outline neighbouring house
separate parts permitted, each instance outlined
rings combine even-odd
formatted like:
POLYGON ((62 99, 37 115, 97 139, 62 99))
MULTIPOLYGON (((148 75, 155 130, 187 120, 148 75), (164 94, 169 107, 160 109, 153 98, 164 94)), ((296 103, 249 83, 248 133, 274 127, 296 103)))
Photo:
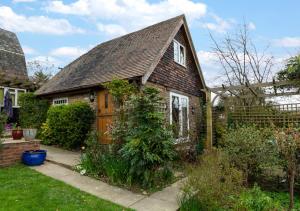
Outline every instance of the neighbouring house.
POLYGON ((20 93, 24 93, 31 85, 27 73, 25 58, 22 48, 17 37, 14 33, 0 28, 0 110, 4 109, 3 108, 4 98, 6 92, 10 92, 10 96, 12 97, 13 109, 14 114, 12 119, 9 120, 12 122, 16 122, 18 119, 18 113, 19 108, 18 97, 20 93))
MULTIPOLYGON (((38 90, 36 94, 49 100, 54 105, 68 104, 77 101, 86 101, 95 109, 97 117, 95 125, 100 133, 105 133, 112 121, 113 111, 113 106, 112 99, 107 90, 100 85, 105 82, 109 82, 114 78, 127 79, 141 87, 146 86, 150 86, 155 87, 160 90, 161 94, 165 101, 165 111, 167 120, 172 124, 178 126, 179 130, 177 135, 179 140, 188 139, 197 139, 202 130, 205 130, 202 118, 202 102, 205 103, 206 96, 205 93, 206 87, 185 17, 186 16, 183 15, 161 22, 143 29, 100 44, 65 67, 47 83, 38 90)), ((109 137, 104 135, 102 139, 102 143, 110 143, 109 137)))

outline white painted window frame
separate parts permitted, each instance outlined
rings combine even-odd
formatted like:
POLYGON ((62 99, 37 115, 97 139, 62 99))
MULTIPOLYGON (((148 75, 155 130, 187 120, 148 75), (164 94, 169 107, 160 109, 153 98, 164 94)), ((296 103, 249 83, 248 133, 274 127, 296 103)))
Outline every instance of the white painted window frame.
MULTIPOLYGON (((179 137, 177 140, 177 141, 181 141, 179 140, 182 139, 183 130, 183 126, 182 107, 182 99, 186 99, 187 101, 187 127, 188 131, 190 130, 189 119, 189 97, 184 95, 179 94, 174 92, 170 92, 170 124, 174 123, 173 122, 172 115, 172 97, 174 96, 179 98, 179 122, 180 126, 179 137)), ((184 137, 185 140, 185 138, 189 139, 189 132, 187 137, 184 137)))
POLYGON ((173 46, 174 44, 173 50, 174 48, 174 56, 173 54, 174 58, 174 61, 178 64, 182 66, 186 67, 186 50, 185 45, 184 47, 181 43, 174 39, 173 42, 174 42, 173 46), (184 54, 183 63, 184 64, 180 63, 180 48, 181 46, 184 50, 184 54), (176 49, 175 48, 175 43, 179 46, 177 54, 178 56, 178 58, 177 58, 176 59, 175 53, 176 49), (178 61, 176 60, 178 59, 178 61))
POLYGON ((67 105, 68 103, 68 97, 63 97, 61 98, 54 98, 52 102, 52 105, 56 106, 61 105, 67 105), (67 103, 57 103, 55 102, 60 102, 58 101, 64 101, 67 103))
MULTIPOLYGON (((25 89, 18 88, 8 87, 0 86, 0 88, 3 88, 4 90, 4 98, 6 93, 6 92, 10 90, 14 90, 13 92, 15 96, 15 105, 13 105, 13 108, 20 108, 20 106, 18 104, 19 95, 19 91, 23 91, 25 93, 28 91, 25 89)), ((0 106, 3 107, 2 103, 0 106)))

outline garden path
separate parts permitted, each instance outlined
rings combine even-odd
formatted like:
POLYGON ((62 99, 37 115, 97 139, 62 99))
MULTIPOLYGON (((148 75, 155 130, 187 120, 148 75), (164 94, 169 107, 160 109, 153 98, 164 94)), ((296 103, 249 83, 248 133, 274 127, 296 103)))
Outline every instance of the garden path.
POLYGON ((78 164, 80 157, 80 153, 72 152, 56 148, 57 147, 41 146, 42 149, 46 149, 49 162, 45 162, 44 165, 33 167, 32 168, 41 173, 53 178, 64 182, 83 191, 87 192, 98 197, 121 205, 127 207, 140 211, 175 211, 179 209, 178 198, 180 195, 180 187, 184 180, 181 180, 162 190, 154 193, 149 196, 136 193, 114 186, 108 184, 90 177, 84 176, 70 169, 74 165, 78 164))
POLYGON ((65 150, 60 148, 51 146, 41 145, 40 148, 44 150, 47 150, 47 161, 49 161, 56 164, 62 165, 69 168, 72 168, 78 164, 79 164, 80 160, 81 153, 79 152, 65 150))

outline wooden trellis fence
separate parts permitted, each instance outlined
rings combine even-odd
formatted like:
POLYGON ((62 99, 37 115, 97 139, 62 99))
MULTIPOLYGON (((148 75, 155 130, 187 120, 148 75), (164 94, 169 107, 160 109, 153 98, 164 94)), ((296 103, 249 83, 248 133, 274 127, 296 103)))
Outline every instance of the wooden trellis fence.
POLYGON ((219 123, 224 124, 255 124, 262 127, 267 127, 273 125, 279 127, 286 127, 291 124, 295 125, 296 124, 300 125, 300 103, 294 103, 278 104, 266 103, 266 98, 269 98, 283 96, 289 96, 300 95, 300 81, 277 81, 273 80, 272 82, 268 82, 252 84, 247 83, 243 85, 229 86, 222 85, 221 87, 209 88, 207 94, 209 101, 211 97, 211 93, 215 93, 215 97, 209 102, 211 108, 207 110, 207 133, 207 146, 212 146, 213 140, 216 136, 216 127, 219 123), (214 109, 213 106, 215 101, 219 96, 226 101, 235 100, 241 102, 239 103, 224 103, 224 110, 214 109), (240 103, 245 101, 246 103, 240 103))

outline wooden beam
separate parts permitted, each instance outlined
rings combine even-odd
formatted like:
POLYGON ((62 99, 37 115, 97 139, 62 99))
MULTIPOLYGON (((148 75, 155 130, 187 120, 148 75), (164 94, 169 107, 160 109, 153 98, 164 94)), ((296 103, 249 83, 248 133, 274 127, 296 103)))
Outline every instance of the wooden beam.
POLYGON ((260 83, 250 84, 248 88, 246 85, 242 85, 230 86, 226 87, 225 85, 222 85, 222 87, 219 87, 209 88, 211 91, 215 93, 215 92, 222 91, 226 90, 227 91, 248 89, 249 87, 251 88, 255 88, 272 87, 276 87, 288 85, 294 85, 299 84, 299 82, 298 80, 294 80, 292 81, 278 81, 274 83, 274 82, 275 81, 271 82, 260 83))
MULTIPOLYGON (((265 98, 272 97, 283 96, 287 96, 300 95, 300 90, 294 92, 278 93, 264 94, 260 94, 255 97, 259 98, 265 98)), ((242 95, 238 97, 242 98, 254 98, 254 96, 252 95, 242 95)))

